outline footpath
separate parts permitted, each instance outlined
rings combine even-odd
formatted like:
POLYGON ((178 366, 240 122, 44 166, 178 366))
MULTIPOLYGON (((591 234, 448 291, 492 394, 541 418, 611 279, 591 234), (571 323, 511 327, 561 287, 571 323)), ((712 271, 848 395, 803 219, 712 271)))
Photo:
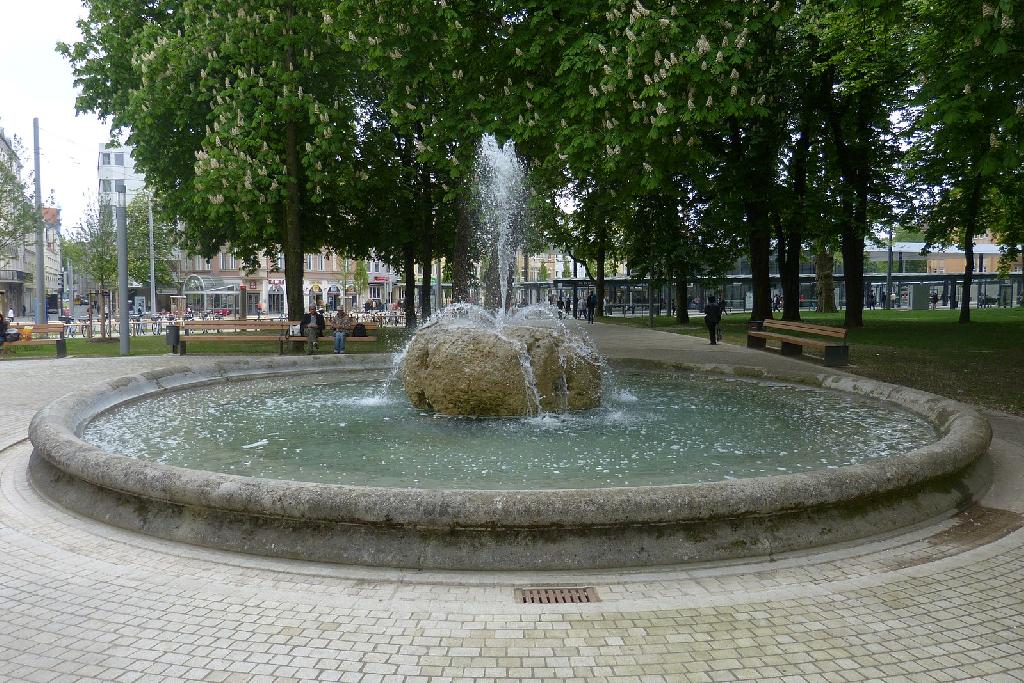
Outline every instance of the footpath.
MULTIPOLYGON (((977 508, 889 537, 768 559, 616 571, 566 572, 436 572, 300 563, 204 549, 129 533, 70 513, 37 495, 26 478, 28 423, 35 411, 57 396, 98 380, 173 364, 213 362, 209 358, 168 356, 20 361, 0 364, 0 383, 9 388, 0 419, 0 680, 6 681, 604 681, 1024 681, 1024 440, 1024 420, 993 414, 996 484, 977 508), (600 603, 523 606, 512 599, 515 586, 594 586, 600 603)), ((722 363, 833 372, 805 362, 674 334, 597 324, 583 326, 607 356, 687 363, 722 363)))

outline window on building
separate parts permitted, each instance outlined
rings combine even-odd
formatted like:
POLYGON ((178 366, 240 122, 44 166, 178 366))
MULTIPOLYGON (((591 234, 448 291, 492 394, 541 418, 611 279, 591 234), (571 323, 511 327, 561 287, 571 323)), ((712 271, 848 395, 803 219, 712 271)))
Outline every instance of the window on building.
POLYGON ((229 268, 228 263, 228 255, 223 252, 220 255, 220 266, 221 270, 226 270, 229 268))
POLYGON ((114 156, 114 165, 119 166, 124 166, 124 153, 116 153, 112 156, 114 156))
POLYGON ((101 153, 101 165, 110 165, 111 161, 111 157, 110 153, 101 153))
POLYGON ((312 270, 313 264, 313 257, 311 254, 307 254, 305 258, 306 264, 305 262, 305 267, 307 271, 312 270))
POLYGON ((324 256, 325 255, 322 254, 318 255, 318 270, 323 271, 324 269, 324 256))
POLYGON ((382 289, 380 285, 369 285, 369 299, 382 300, 382 289))
POLYGON ((106 193, 112 192, 112 181, 108 179, 103 179, 105 180, 101 180, 101 191, 106 193))
POLYGON ((277 260, 276 268, 277 272, 284 272, 284 255, 278 255, 277 260))
POLYGON ((268 312, 271 314, 278 315, 283 313, 284 309, 284 295, 281 286, 274 286, 268 293, 268 312))

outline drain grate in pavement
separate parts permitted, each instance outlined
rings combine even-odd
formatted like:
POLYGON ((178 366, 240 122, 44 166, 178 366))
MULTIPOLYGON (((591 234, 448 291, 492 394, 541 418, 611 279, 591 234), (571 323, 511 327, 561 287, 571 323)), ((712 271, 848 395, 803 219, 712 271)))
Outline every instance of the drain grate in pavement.
POLYGON ((525 604, 579 603, 591 603, 600 601, 593 587, 549 587, 545 588, 533 588, 515 589, 517 602, 525 604))

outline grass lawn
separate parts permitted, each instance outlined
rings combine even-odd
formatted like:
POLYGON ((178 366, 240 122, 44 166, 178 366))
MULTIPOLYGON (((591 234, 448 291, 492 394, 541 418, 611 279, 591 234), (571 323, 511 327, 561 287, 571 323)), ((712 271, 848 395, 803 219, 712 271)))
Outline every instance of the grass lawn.
MULTIPOLYGON (((848 337, 851 366, 845 369, 853 373, 922 390, 1024 416, 1024 309, 990 309, 972 310, 972 323, 965 325, 958 324, 959 311, 903 311, 865 310, 865 327, 851 330, 848 337)), ((725 342, 744 345, 749 314, 733 313, 723 319, 723 334, 725 342)), ((681 327, 671 317, 663 316, 656 319, 656 328, 665 331, 704 337, 707 333, 701 318, 681 327)), ((803 321, 840 326, 844 314, 824 314, 803 312, 803 321)), ((608 318, 603 322, 648 327, 648 318, 608 318)))
MULTIPOLYGON (((203 343, 203 336, 216 336, 212 333, 188 336, 188 355, 235 354, 257 355, 262 354, 279 354, 279 345, 277 341, 237 342, 220 341, 209 343, 203 343)), ((346 353, 363 353, 388 352, 401 348, 407 338, 406 330, 399 328, 381 328, 376 342, 354 342, 346 344, 346 353)), ((116 337, 110 341, 89 340, 78 338, 67 339, 68 357, 103 357, 119 355, 119 341, 116 337)), ((131 356, 166 354, 171 351, 163 335, 154 336, 145 335, 131 337, 131 356)), ((54 345, 38 345, 36 346, 10 347, 3 356, 4 360, 28 358, 52 358, 56 355, 54 345)), ((333 353, 333 336, 321 338, 319 345, 319 353, 333 353)), ((232 337, 245 337, 241 334, 231 334, 232 337)), ((287 349, 285 353, 297 353, 287 349)))

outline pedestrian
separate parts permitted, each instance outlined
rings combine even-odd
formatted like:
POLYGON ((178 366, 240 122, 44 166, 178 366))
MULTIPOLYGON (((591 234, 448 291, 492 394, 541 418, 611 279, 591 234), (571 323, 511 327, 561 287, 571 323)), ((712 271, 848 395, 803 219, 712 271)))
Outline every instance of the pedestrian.
POLYGON ((339 308, 332 322, 332 326, 334 331, 334 342, 333 353, 340 354, 345 352, 345 339, 352 331, 354 324, 354 319, 350 317, 343 308, 339 308))
POLYGON ((574 293, 572 297, 572 308, 573 318, 578 320, 579 314, 579 303, 578 296, 574 293))
POLYGON ((718 333, 718 327, 722 316, 721 309, 714 296, 708 296, 708 302, 705 306, 704 313, 705 324, 708 329, 709 333, 710 344, 717 345, 718 333))
POLYGON ((936 310, 938 305, 939 297, 937 292, 933 291, 930 295, 931 310, 936 310))
POLYGON ((560 295, 558 299, 556 304, 558 311, 558 318, 561 319, 563 318, 565 303, 561 295, 560 295))
POLYGON ((13 307, 12 307, 8 309, 7 315, 7 319, 8 323, 14 321, 15 317, 15 315, 13 307))
POLYGON ((304 315, 300 323, 300 336, 305 336, 307 339, 307 355, 311 355, 318 350, 318 343, 317 339, 325 328, 325 322, 322 314, 318 313, 315 305, 310 305, 307 314, 304 315))
POLYGON ((588 323, 593 324, 594 322, 594 315, 597 303, 596 293, 591 292, 586 299, 587 319, 588 323))

